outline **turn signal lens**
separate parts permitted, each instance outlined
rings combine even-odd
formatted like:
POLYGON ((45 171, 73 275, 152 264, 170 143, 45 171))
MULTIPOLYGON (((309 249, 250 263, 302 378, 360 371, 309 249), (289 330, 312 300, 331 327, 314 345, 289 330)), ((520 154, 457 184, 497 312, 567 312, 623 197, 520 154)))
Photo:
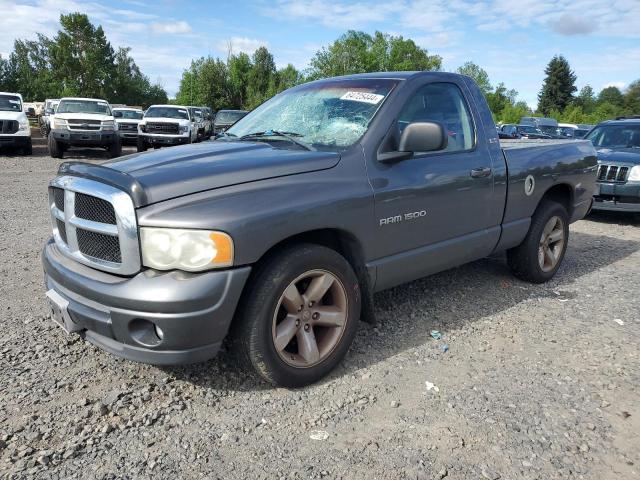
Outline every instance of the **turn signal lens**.
POLYGON ((214 268, 227 267, 233 265, 233 242, 230 236, 223 232, 212 231, 146 227, 140 227, 140 235, 143 265, 160 270, 169 270, 176 269, 188 271, 201 271, 214 268))

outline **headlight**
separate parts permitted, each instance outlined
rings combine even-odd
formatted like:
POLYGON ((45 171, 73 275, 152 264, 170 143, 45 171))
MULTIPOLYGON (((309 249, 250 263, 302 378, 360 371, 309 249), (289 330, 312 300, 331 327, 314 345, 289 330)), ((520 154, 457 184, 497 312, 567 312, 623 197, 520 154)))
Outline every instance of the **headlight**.
POLYGON ((189 126, 181 126, 180 128, 180 132, 182 133, 186 133, 189 132, 189 126))
POLYGON ((190 230, 166 228, 140 227, 140 235, 143 265, 160 270, 169 270, 176 269, 188 271, 201 271, 209 269, 231 266, 233 262, 234 251, 233 242, 230 236, 223 232, 199 230, 190 230))
POLYGON ((52 124, 52 128, 55 129, 66 129, 68 128, 67 123, 67 121, 63 119, 54 119, 52 124))
POLYGON ((115 130, 116 128, 116 124, 113 122, 115 121, 103 121, 102 124, 102 129, 105 130, 115 130))
POLYGON ((145 132, 146 130, 146 124, 141 123, 138 125, 140 132, 145 132))
POLYGON ((23 123, 19 123, 19 130, 22 131, 28 131, 29 129, 29 123, 27 122, 23 123))
POLYGON ((636 165, 631 168, 628 179, 630 181, 640 181, 640 165, 636 165))

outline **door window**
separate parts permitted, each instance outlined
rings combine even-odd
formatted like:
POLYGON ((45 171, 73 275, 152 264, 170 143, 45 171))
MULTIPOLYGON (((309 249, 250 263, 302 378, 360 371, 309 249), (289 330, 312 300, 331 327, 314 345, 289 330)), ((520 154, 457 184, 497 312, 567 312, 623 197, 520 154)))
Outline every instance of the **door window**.
POLYGON ((408 100, 400 114, 398 124, 401 134, 408 123, 419 122, 437 122, 443 125, 448 136, 448 143, 445 151, 451 152, 469 150, 475 146, 475 133, 471 116, 461 91, 454 83, 431 83, 422 87, 408 100))

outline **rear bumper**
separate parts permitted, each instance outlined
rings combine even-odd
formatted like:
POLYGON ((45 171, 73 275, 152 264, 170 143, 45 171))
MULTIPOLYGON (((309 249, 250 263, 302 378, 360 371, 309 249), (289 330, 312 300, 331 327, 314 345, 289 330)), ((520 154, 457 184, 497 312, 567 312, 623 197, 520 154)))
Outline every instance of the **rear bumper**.
POLYGON ((82 337, 99 347, 117 356, 134 361, 159 365, 168 365, 200 362, 214 357, 227 333, 243 288, 250 272, 250 267, 193 274, 181 272, 159 272, 148 270, 131 277, 120 277, 86 267, 64 256, 51 240, 45 246, 42 256, 47 291, 52 289, 69 302, 67 309, 75 328, 82 337))
POLYGON ((594 196, 593 210, 612 211, 631 212, 640 213, 640 182, 629 182, 624 184, 602 183, 598 183, 598 190, 594 196))
POLYGON ((50 133, 57 142, 71 146, 102 147, 107 147, 113 144, 119 138, 117 132, 113 131, 107 133, 98 131, 94 132, 90 131, 53 130, 50 133))

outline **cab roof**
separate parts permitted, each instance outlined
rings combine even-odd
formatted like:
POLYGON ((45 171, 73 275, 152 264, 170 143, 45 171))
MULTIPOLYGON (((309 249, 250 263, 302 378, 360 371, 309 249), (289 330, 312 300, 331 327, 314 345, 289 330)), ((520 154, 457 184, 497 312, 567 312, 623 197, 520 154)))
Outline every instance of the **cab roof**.
POLYGON ((59 100, 61 101, 66 101, 64 100, 71 101, 88 101, 101 102, 109 104, 110 103, 103 99, 90 98, 78 97, 64 97, 59 100))

